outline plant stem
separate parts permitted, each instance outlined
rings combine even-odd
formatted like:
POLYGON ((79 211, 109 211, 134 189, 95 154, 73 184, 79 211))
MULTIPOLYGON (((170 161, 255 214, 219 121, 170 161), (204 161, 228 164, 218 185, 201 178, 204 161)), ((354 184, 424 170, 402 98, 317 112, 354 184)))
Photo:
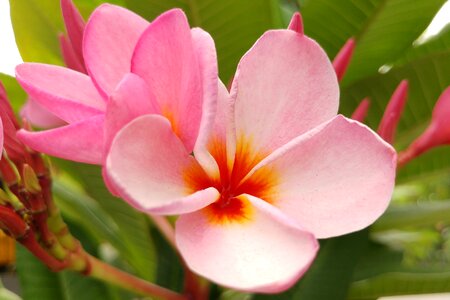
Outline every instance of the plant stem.
POLYGON ((85 273, 88 276, 116 285, 133 292, 137 292, 140 294, 147 296, 152 296, 167 300, 186 300, 189 298, 172 291, 138 278, 128 273, 122 271, 101 261, 96 258, 86 254, 86 258, 88 262, 88 267, 85 273))
POLYGON ((177 251, 175 240, 175 234, 174 229, 166 217, 163 216, 149 215, 150 218, 153 222, 160 232, 171 246, 177 251))
POLYGON ((180 259, 184 272, 184 288, 185 294, 189 295, 194 299, 200 300, 204 300, 208 299, 209 291, 209 283, 203 280, 197 275, 191 271, 185 262, 183 258, 176 247, 174 227, 170 223, 165 216, 161 216, 149 215, 155 225, 168 242, 173 248, 178 255, 180 259))

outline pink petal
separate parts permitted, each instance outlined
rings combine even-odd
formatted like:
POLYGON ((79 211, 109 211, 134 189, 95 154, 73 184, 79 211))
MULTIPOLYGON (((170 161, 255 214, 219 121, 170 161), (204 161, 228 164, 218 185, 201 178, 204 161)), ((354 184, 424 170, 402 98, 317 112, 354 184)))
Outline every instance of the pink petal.
POLYGON ((100 115, 89 119, 54 129, 38 132, 30 132, 22 129, 17 132, 17 137, 25 144, 36 151, 45 153, 49 155, 84 163, 95 164, 102 164, 104 115, 100 115))
POLYGON ((106 165, 109 181, 114 184, 114 189, 126 200, 137 209, 154 214, 182 214, 200 209, 215 201, 220 196, 215 188, 209 188, 192 193, 187 183, 188 179, 188 172, 193 169, 202 170, 195 160, 186 150, 182 143, 174 134, 167 119, 158 115, 146 115, 135 119, 118 132, 111 146, 107 159, 106 165))
POLYGON ((61 119, 69 123, 76 122, 102 113, 105 109, 105 103, 99 94, 87 75, 62 67, 35 63, 25 63, 16 67, 16 78, 28 94, 37 102, 61 119))
POLYGON ((61 8, 63 17, 69 40, 78 61, 79 61, 83 67, 84 63, 82 50, 83 32, 84 34, 85 23, 80 13, 75 6, 71 0, 61 0, 61 8))
POLYGON ((194 50, 197 54, 200 70, 200 74, 202 79, 203 99, 203 105, 199 130, 197 139, 194 148, 194 154, 197 160, 211 177, 217 176, 218 172, 218 167, 214 159, 209 153, 207 149, 208 142, 214 132, 213 128, 214 124, 217 106, 218 84, 218 80, 217 57, 214 42, 211 36, 206 32, 199 28, 193 28, 191 32, 194 50))
MULTIPOLYGON (((234 102, 224 84, 219 80, 217 103, 217 110, 215 117, 214 124, 211 126, 213 135, 209 136, 205 143, 207 154, 212 156, 213 167, 211 172, 207 172, 210 178, 217 179, 224 176, 229 176, 231 171, 233 168, 236 150, 236 143, 234 115, 234 102)), ((201 161, 200 163, 205 170, 208 170, 201 161)), ((195 156, 198 161, 198 155, 195 151, 195 156)))
POLYGON ((247 195, 241 195, 239 198, 251 206, 251 217, 242 223, 213 224, 204 211, 202 211, 180 216, 176 224, 176 242, 181 254, 188 265, 193 271, 221 285, 240 290, 253 292, 276 293, 288 289, 304 274, 313 260, 318 249, 318 244, 313 235, 301 229, 275 208, 260 199, 247 195))
MULTIPOLYGON (((203 36, 202 44, 194 47, 193 40, 187 19, 183 12, 178 9, 173 9, 156 18, 142 35, 136 47, 132 62, 132 72, 140 76, 147 82, 154 93, 164 116, 171 121, 174 132, 181 138, 189 153, 193 150, 194 144, 197 138, 202 117, 202 112, 204 101, 214 101, 205 97, 214 96, 212 81, 218 82, 216 77, 212 74, 217 72, 205 64, 210 63, 211 57, 199 59, 198 54, 194 51, 201 47, 207 46, 209 48, 203 50, 203 55, 212 55, 210 42, 203 36), (203 83, 203 77, 208 81, 203 83), (202 96, 205 91, 209 94, 202 96)), ((199 37, 195 40, 199 43, 199 37)))
POLYGON ((345 234, 365 228, 376 220, 386 209, 390 201, 394 185, 396 166, 396 155, 395 150, 367 127, 355 121, 338 116, 330 121, 297 138, 271 154, 252 170, 248 176, 260 176, 269 171, 277 176, 273 189, 273 204, 297 221, 319 238, 326 238, 345 234))
POLYGON ((42 128, 53 128, 61 126, 67 123, 57 117, 37 102, 30 98, 28 100, 22 108, 20 113, 22 117, 26 119, 33 125, 42 128))
POLYGON ((128 123, 137 117, 145 114, 158 113, 159 109, 156 105, 156 99, 145 82, 137 75, 130 73, 129 72, 119 84, 116 91, 111 96, 107 107, 105 119, 105 151, 107 152, 116 133, 128 123))
POLYGON ((268 152, 281 146, 293 138, 305 132, 336 115, 338 107, 339 89, 335 73, 330 62, 325 53, 317 43, 306 37, 290 30, 267 31, 240 61, 231 91, 232 95, 236 100, 235 110, 237 137, 250 137, 254 143, 253 147, 258 152, 268 152))
POLYGON ((130 11, 120 7, 108 4, 103 4, 93 12, 86 26, 83 43, 83 54, 88 72, 102 92, 104 96, 108 95, 113 91, 124 75, 130 71, 132 53, 140 36, 149 23, 139 16, 130 11))

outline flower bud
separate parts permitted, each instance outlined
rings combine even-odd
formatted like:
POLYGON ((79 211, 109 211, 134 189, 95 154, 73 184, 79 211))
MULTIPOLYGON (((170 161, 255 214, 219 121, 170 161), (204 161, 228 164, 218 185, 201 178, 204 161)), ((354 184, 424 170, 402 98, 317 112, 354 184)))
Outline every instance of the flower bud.
POLYGON ((351 60, 355 46, 355 42, 354 38, 350 38, 339 51, 333 61, 333 66, 335 70, 337 77, 339 81, 343 78, 351 60))
POLYGON ((393 144, 395 132, 406 102, 408 94, 408 89, 409 85, 407 80, 403 80, 398 86, 392 95, 385 110, 384 114, 380 123, 377 131, 380 136, 387 142, 393 144))
POLYGON ((351 117, 353 119, 360 122, 363 122, 367 115, 369 107, 370 107, 370 102, 369 98, 364 98, 360 103, 353 113, 351 117))
POLYGON ((26 163, 23 167, 23 179, 24 185, 26 190, 32 194, 36 194, 41 192, 41 189, 38 178, 37 178, 36 174, 32 168, 27 164, 26 163))
POLYGON ((301 15, 299 12, 295 12, 292 17, 289 26, 288 24, 288 29, 296 32, 303 35, 304 34, 303 23, 301 15))
POLYGON ((440 96, 433 110, 431 122, 424 132, 403 152, 399 156, 399 165, 403 165, 423 153, 435 147, 443 145, 450 144, 450 87, 448 87, 440 96))

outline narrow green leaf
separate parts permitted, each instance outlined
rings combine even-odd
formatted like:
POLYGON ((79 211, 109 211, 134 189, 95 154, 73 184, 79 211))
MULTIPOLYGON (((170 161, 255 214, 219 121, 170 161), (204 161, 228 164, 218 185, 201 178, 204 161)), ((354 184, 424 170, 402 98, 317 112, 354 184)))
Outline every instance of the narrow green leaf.
POLYGON ((226 85, 234 73, 238 62, 240 58, 251 46, 265 30, 282 26, 280 9, 276 0, 245 1, 235 0, 222 1, 206 0, 170 0, 166 1, 152 0, 125 0, 128 7, 149 20, 153 20, 157 16, 163 12, 172 8, 178 7, 184 10, 189 19, 191 26, 203 28, 211 34, 215 41, 218 55, 219 68, 222 79, 226 85))
POLYGON ((450 221, 450 201, 437 201, 439 202, 418 203, 389 208, 385 214, 372 226, 372 231, 380 231, 394 229, 400 229, 406 227, 429 226, 433 226, 440 222, 446 221, 450 221))
POLYGON ((125 253, 127 252, 127 246, 125 245, 120 237, 120 232, 118 226, 114 221, 95 201, 79 191, 77 191, 57 179, 54 183, 53 190, 57 205, 61 210, 65 217, 68 218, 82 227, 99 242, 107 241, 120 252, 125 253))
POLYGON ((400 272, 396 273, 389 273, 378 276, 371 279, 364 280, 353 283, 349 292, 348 299, 369 300, 385 296, 404 295, 436 293, 450 292, 450 272, 430 273, 409 273, 400 272))
POLYGON ((105 186, 101 173, 101 168, 97 166, 87 165, 66 161, 58 160, 58 164, 65 167, 63 168, 82 184, 89 196, 97 202, 100 207, 104 210, 115 223, 120 233, 119 238, 126 249, 126 252, 121 254, 126 256, 126 259, 134 269, 138 275, 147 280, 152 281, 155 279, 156 271, 156 254, 153 242, 150 235, 148 220, 145 215, 135 210, 124 201, 111 195, 105 186))

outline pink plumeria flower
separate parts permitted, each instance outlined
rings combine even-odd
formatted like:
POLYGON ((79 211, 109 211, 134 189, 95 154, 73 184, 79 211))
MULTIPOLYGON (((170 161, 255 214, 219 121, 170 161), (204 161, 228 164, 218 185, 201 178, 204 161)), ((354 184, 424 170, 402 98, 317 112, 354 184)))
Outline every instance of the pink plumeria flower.
POLYGON ((21 130, 18 135, 22 141, 35 150, 55 156, 80 162, 102 165, 110 143, 117 130, 136 117, 145 114, 160 114, 173 122, 174 128, 187 150, 197 152, 196 140, 203 140, 199 135, 201 127, 210 126, 211 116, 203 113, 204 107, 215 106, 217 95, 217 66, 214 42, 208 34, 199 28, 190 29, 187 19, 183 12, 177 9, 167 12, 156 19, 151 24, 137 15, 121 7, 105 4, 95 10, 88 21, 84 30, 83 43, 83 57, 88 75, 66 68, 51 65, 28 63, 18 66, 16 70, 17 79, 30 96, 43 107, 68 124, 51 130, 36 132, 21 130))
POLYGON ((265 33, 240 61, 230 92, 220 82, 216 115, 213 106, 205 107, 202 114, 215 117, 213 126, 201 126, 197 141, 198 150, 193 156, 178 132, 184 125, 159 115, 147 115, 138 117, 119 130, 112 142, 106 161, 107 174, 115 190, 134 207, 149 214, 180 215, 176 223, 176 244, 185 261, 193 271, 221 285, 245 291, 270 293, 283 291, 293 285, 312 263, 318 249, 317 239, 342 235, 362 229, 374 222, 387 208, 393 190, 396 165, 396 154, 393 148, 366 126, 337 114, 339 94, 338 82, 332 64, 318 44, 302 34, 301 30, 273 30, 265 33))

